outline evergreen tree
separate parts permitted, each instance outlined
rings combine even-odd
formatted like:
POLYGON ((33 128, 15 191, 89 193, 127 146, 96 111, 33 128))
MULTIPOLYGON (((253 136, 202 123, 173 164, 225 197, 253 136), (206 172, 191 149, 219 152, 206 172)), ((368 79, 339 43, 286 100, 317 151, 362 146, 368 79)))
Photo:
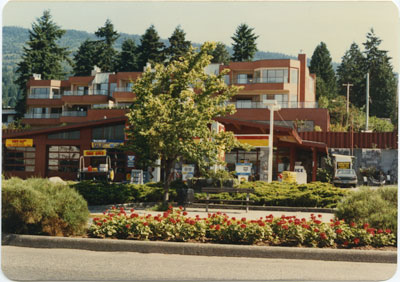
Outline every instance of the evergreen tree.
POLYGON ((107 19, 104 26, 99 28, 94 34, 98 37, 103 39, 97 41, 97 45, 96 64, 103 72, 114 72, 117 65, 117 51, 113 47, 115 41, 119 38, 119 34, 114 29, 113 25, 109 19, 107 19))
POLYGON ((63 71, 61 63, 64 61, 71 63, 67 56, 69 53, 66 48, 60 47, 58 46, 57 41, 65 34, 65 30, 63 30, 53 22, 49 11, 45 10, 40 18, 38 18, 36 22, 32 24, 32 28, 29 32, 29 39, 23 49, 22 59, 18 64, 16 71, 18 77, 15 82, 20 88, 22 95, 16 106, 17 118, 21 118, 25 112, 26 108, 26 99, 27 91, 26 84, 30 78, 34 73, 41 74, 41 78, 45 80, 54 79, 62 79, 65 74, 63 71))
POLYGON ((189 50, 191 45, 190 41, 185 40, 185 32, 178 25, 174 31, 170 38, 168 39, 170 44, 170 46, 165 50, 168 57, 170 61, 176 60, 185 55, 189 50))
POLYGON ((358 107, 361 107, 365 105, 366 92, 365 87, 365 65, 364 67, 365 60, 363 55, 356 43, 352 43, 349 50, 347 50, 345 54, 342 58, 342 63, 337 67, 338 83, 338 87, 340 95, 347 96, 347 89, 342 85, 349 83, 354 85, 350 89, 349 99, 352 104, 358 107))
POLYGON ((234 52, 232 57, 232 61, 251 61, 254 56, 257 50, 256 39, 260 36, 256 36, 253 32, 254 28, 251 28, 245 24, 240 24, 237 28, 235 33, 233 37, 231 37, 234 42, 233 45, 233 50, 234 52))
POLYGON ((161 41, 160 43, 160 38, 154 26, 152 24, 145 32, 142 36, 140 40, 140 44, 138 48, 139 53, 139 57, 138 64, 140 70, 142 71, 147 62, 153 63, 161 63, 165 60, 165 55, 163 50, 165 46, 161 41))
POLYGON ((317 79, 317 98, 324 96, 330 98, 334 98, 337 94, 336 81, 335 73, 332 66, 332 61, 329 50, 324 42, 321 42, 315 49, 310 62, 310 72, 316 74, 317 78, 319 77, 321 79, 317 79))
POLYGON ((137 47, 133 39, 126 39, 122 44, 122 50, 118 58, 118 71, 130 72, 135 71, 139 71, 138 64, 138 58, 137 47))
POLYGON ((73 71, 76 77, 77 76, 88 76, 90 75, 93 68, 97 63, 96 61, 97 49, 97 42, 86 39, 80 46, 77 52, 74 56, 74 60, 73 71))
POLYGON ((230 57, 225 45, 223 43, 219 42, 218 42, 215 49, 211 52, 211 54, 213 57, 211 61, 211 63, 220 63, 225 64, 229 63, 230 59, 230 57))
POLYGON ((390 62, 391 58, 387 55, 387 51, 381 50, 379 48, 380 43, 383 41, 376 36, 372 28, 367 35, 367 41, 363 44, 365 48, 364 55, 365 53, 365 73, 369 72, 370 76, 370 101, 371 99, 370 108, 370 115, 380 117, 387 118, 392 117, 392 120, 397 112, 396 107, 396 87, 397 83, 393 68, 390 62))

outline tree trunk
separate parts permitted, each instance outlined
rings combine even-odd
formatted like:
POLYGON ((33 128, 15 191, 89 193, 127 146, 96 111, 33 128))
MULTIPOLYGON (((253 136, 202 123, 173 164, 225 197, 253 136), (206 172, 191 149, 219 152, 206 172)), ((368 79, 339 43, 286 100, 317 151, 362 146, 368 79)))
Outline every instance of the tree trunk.
POLYGON ((164 191, 163 204, 167 204, 169 200, 169 188, 172 181, 173 172, 171 172, 171 170, 174 166, 175 162, 175 160, 172 160, 168 159, 164 161, 165 174, 166 178, 164 180, 164 191))

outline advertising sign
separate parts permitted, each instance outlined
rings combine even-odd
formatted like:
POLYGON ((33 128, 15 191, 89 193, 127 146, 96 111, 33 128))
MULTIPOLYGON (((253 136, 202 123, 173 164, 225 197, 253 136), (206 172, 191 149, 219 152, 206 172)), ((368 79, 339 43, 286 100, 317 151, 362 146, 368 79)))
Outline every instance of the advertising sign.
POLYGON ((236 167, 235 168, 236 174, 240 182, 248 181, 248 179, 251 174, 252 163, 236 163, 236 167))
POLYGON ((337 162, 337 168, 340 169, 350 169, 350 162, 337 162))
POLYGON ((106 150, 84 150, 83 153, 84 156, 87 157, 97 157, 106 156, 106 150))
POLYGON ((193 164, 183 164, 182 167, 182 181, 186 181, 194 177, 195 165, 193 164))
POLYGON ((32 147, 33 145, 33 139, 6 139, 6 147, 32 147))
POLYGON ((269 135, 267 134, 235 134, 235 138, 241 143, 246 144, 248 144, 255 147, 268 147, 269 145, 269 135))
POLYGON ((124 142, 122 141, 118 141, 100 140, 93 140, 91 144, 92 148, 105 148, 103 149, 110 148, 115 148, 119 146, 124 144, 124 142))
POLYGON ((128 155, 127 158, 127 167, 134 167, 135 165, 134 166, 135 162, 135 156, 133 155, 128 155))

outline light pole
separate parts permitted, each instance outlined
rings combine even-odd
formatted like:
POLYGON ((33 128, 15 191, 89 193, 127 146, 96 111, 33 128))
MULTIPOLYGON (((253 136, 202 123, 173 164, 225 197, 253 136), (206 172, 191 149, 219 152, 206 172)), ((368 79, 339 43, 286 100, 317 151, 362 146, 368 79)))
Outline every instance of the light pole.
POLYGON ((342 84, 342 85, 347 87, 347 96, 346 111, 346 125, 348 125, 349 113, 349 95, 350 87, 354 85, 349 83, 348 83, 346 84, 342 84))
POLYGON ((263 104, 267 106, 270 112, 270 129, 269 142, 268 147, 269 145, 268 165, 268 181, 266 182, 271 183, 272 181, 272 173, 273 153, 273 135, 274 115, 274 111, 277 111, 281 109, 276 100, 265 100, 267 101, 263 101, 263 104))

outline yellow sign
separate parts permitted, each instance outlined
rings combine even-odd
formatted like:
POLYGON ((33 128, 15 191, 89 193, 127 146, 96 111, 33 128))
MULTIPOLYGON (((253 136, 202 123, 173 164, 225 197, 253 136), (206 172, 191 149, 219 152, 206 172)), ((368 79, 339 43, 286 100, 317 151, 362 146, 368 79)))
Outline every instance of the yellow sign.
POLYGON ((260 135, 252 135, 248 134, 250 135, 235 135, 235 137, 239 142, 244 144, 248 144, 255 147, 268 147, 269 145, 269 135, 264 134, 260 135))
POLYGON ((295 183, 296 181, 296 172, 288 171, 283 171, 282 174, 282 182, 291 183, 295 183))
POLYGON ((6 147, 33 147, 33 139, 6 139, 6 147))
POLYGON ((106 150, 84 150, 83 152, 85 157, 87 157, 106 156, 106 150))
POLYGON ((337 162, 337 168, 340 169, 350 169, 350 162, 337 162))

